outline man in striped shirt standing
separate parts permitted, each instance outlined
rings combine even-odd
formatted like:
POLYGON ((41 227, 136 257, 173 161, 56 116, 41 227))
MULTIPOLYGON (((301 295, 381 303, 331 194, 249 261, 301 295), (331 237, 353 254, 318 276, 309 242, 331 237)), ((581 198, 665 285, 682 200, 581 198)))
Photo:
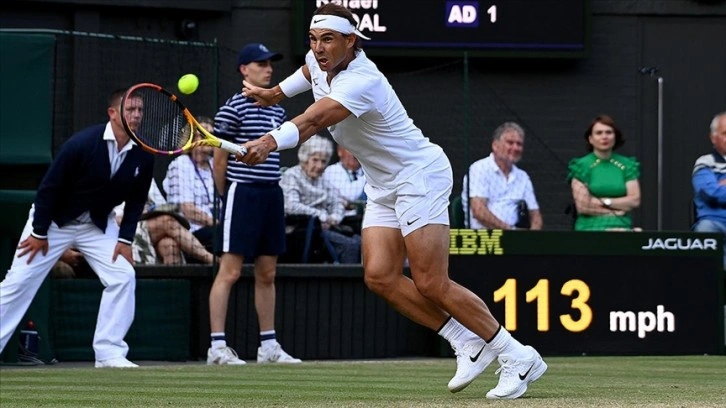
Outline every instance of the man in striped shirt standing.
MULTIPOLYGON (((280 153, 271 154, 263 164, 253 167, 229 158, 227 153, 219 149, 214 158, 214 180, 217 189, 223 197, 222 216, 218 233, 222 251, 219 270, 210 292, 210 310, 211 346, 208 352, 207 364, 232 365, 245 364, 231 347, 227 346, 224 332, 229 295, 232 287, 239 278, 245 259, 254 261, 255 285, 255 304, 260 330, 260 345, 257 358, 258 363, 298 363, 302 361, 292 357, 284 351, 276 339, 274 324, 275 306, 275 281, 277 256, 285 252, 285 227, 283 194, 279 185, 280 177, 280 153)), ((226 101, 215 116, 215 136, 240 144, 256 139, 283 123, 286 119, 285 110, 278 105, 264 107, 255 105, 255 100, 242 95, 241 90, 226 101)), ((253 43, 243 47, 238 56, 237 69, 246 81, 261 86, 269 86, 272 73, 272 62, 281 59, 283 55, 269 51, 263 44, 253 43)))

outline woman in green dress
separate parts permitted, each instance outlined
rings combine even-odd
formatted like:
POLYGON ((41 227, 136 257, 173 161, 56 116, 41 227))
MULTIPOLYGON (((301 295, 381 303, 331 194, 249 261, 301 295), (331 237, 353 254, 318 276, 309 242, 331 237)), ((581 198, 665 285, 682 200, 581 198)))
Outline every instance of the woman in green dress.
POLYGON ((640 163, 633 157, 627 157, 613 152, 624 143, 623 135, 611 117, 603 114, 594 119, 584 134, 590 154, 570 160, 568 179, 570 183, 577 213, 574 229, 580 231, 633 230, 630 212, 640 205, 640 188, 638 180, 640 173, 640 163))

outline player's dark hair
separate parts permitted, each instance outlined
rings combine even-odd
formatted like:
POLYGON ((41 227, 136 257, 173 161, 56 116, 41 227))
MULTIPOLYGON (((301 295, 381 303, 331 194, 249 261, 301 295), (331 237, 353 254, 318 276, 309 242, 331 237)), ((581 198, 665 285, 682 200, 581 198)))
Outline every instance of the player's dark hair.
MULTIPOLYGON (((313 15, 332 15, 344 18, 348 20, 356 28, 358 24, 350 10, 340 5, 332 3, 328 3, 321 6, 314 11, 313 15)), ((358 37, 355 43, 355 49, 357 50, 362 49, 362 40, 358 37)), ((348 35, 342 34, 346 37, 348 35)), ((356 35, 354 34, 348 34, 351 35, 356 35)))
POLYGON ((622 146, 626 142, 621 131, 617 126, 612 118, 608 115, 603 114, 594 118, 584 133, 584 137, 586 142, 586 149, 591 152, 593 148, 589 141, 589 137, 592 133, 593 127, 598 123, 611 127, 613 129, 615 136, 615 142, 613 147, 613 151, 617 149, 622 146))

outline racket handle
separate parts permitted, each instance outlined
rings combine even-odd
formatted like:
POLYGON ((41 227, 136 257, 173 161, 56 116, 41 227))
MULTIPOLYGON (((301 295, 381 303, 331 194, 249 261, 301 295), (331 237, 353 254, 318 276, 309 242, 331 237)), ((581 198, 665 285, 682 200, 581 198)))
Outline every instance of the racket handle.
POLYGON ((222 139, 219 139, 220 145, 219 147, 233 154, 239 154, 243 156, 247 154, 247 150, 244 146, 238 145, 222 139))

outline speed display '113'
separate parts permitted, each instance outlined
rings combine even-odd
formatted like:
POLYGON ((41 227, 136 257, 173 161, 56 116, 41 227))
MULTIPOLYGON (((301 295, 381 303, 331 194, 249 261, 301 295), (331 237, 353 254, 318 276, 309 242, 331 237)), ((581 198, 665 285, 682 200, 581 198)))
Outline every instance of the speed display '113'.
POLYGON ((358 29, 372 40, 364 41, 364 48, 369 55, 422 56, 458 56, 466 52, 473 56, 532 57, 583 57, 587 55, 589 43, 590 0, 461 0, 301 0, 295 2, 297 14, 295 35, 299 53, 306 52, 309 44, 306 35, 313 12, 324 4, 333 3, 348 7, 358 22, 358 29))

